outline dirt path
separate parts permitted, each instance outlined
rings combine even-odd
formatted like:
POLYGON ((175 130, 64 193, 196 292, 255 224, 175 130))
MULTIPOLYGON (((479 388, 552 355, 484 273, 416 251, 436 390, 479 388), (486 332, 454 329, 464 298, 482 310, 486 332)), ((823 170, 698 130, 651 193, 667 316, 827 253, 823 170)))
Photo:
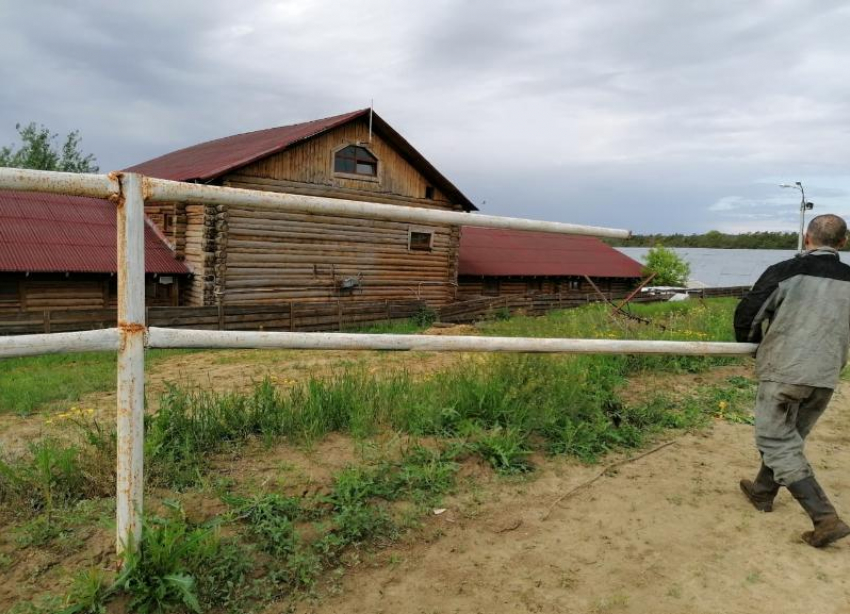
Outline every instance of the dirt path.
MULTIPOLYGON (((623 467, 562 503, 547 520, 542 519, 558 496, 601 470, 552 460, 531 483, 484 485, 486 503, 474 509, 462 502, 450 503, 446 513, 431 518, 425 532, 433 539, 381 553, 379 565, 364 563, 350 571, 332 593, 298 606, 300 614, 562 613, 745 614, 842 614, 850 611, 850 539, 824 550, 815 550, 798 540, 810 523, 786 490, 780 494, 773 514, 759 514, 744 500, 736 485, 739 478, 753 474, 758 458, 752 444, 752 427, 718 422, 707 432, 683 436, 673 445, 623 467)), ((821 481, 841 511, 850 517, 850 387, 846 384, 810 440, 809 454, 821 481)))

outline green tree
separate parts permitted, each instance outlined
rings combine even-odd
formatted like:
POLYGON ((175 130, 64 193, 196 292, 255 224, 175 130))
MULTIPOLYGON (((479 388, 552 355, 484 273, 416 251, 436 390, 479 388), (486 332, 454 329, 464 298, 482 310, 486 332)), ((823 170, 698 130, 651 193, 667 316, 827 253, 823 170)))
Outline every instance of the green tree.
POLYGON ((690 274, 690 265, 678 256, 670 249, 666 248, 659 243, 647 253, 645 266, 643 270, 644 275, 657 274, 651 284, 661 286, 683 286, 687 281, 690 274))
POLYGON ((58 143, 59 135, 51 132, 44 126, 38 126, 33 122, 25 126, 15 124, 22 144, 16 150, 14 145, 0 148, 0 167, 6 167, 84 173, 99 171, 94 154, 83 154, 80 150, 81 137, 76 130, 69 133, 60 147, 58 143))

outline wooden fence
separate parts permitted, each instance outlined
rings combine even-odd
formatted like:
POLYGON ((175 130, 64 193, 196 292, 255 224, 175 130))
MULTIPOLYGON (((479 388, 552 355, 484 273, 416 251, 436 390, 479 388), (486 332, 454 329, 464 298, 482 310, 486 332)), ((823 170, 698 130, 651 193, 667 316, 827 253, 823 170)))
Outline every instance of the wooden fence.
MULTIPOLYGON (((212 330, 251 330, 324 331, 339 330, 393 320, 410 318, 426 307, 422 301, 335 302, 290 302, 273 305, 186 307, 147 307, 146 319, 148 326, 171 328, 188 328, 212 330)), ((0 334, 26 334, 77 331, 116 327, 116 310, 57 310, 0 314, 0 334)))
MULTIPOLYGON (((511 315, 522 314, 534 316, 541 315, 553 310, 573 308, 594 302, 601 302, 602 298, 596 294, 568 295, 537 294, 524 296, 481 297, 448 305, 439 310, 439 320, 448 323, 465 323, 511 315)), ((729 287, 692 290, 687 293, 693 298, 742 297, 750 287, 729 287)), ((671 293, 652 294, 647 292, 638 294, 629 303, 657 302, 669 300, 671 293)), ((616 305, 628 297, 628 293, 604 293, 605 299, 616 305)))
MULTIPOLYGON (((146 320, 149 326, 168 328, 189 328, 213 330, 251 330, 326 331, 341 330, 399 319, 407 319, 427 309, 426 303, 420 301, 334 302, 290 302, 273 305, 254 305, 194 307, 148 307, 146 320)), ((486 297, 454 303, 435 310, 438 320, 448 323, 465 323, 515 314, 542 315, 552 310, 572 308, 602 300, 596 295, 561 295, 540 294, 524 296, 486 297)), ((114 309, 13 312, 0 315, 0 334, 5 335, 79 331, 115 327, 117 317, 114 309)), ((689 292, 694 298, 741 297, 749 287, 703 289, 689 292)), ((629 302, 650 302, 667 300, 670 295, 642 293, 629 302)), ((627 295, 606 293, 605 298, 616 304, 623 300, 627 295)))

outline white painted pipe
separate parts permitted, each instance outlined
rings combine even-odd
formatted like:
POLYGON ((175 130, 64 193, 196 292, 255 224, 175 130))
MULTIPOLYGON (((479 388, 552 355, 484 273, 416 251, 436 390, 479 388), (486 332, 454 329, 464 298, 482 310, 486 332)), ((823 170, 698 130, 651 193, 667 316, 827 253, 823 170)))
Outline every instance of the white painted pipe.
POLYGON ((0 336, 0 357, 14 357, 61 353, 70 353, 94 351, 116 351, 119 345, 119 335, 118 330, 113 328, 89 331, 7 336, 0 336))
MULTIPOLYGON (((149 202, 192 202, 206 204, 238 205, 304 214, 326 215, 407 222, 480 227, 619 238, 629 238, 629 230, 554 222, 485 215, 303 195, 299 195, 177 182, 153 178, 145 178, 145 196, 149 202)), ((69 173, 0 168, 0 189, 44 192, 103 198, 118 194, 120 173, 105 175, 69 173)))
POLYGON ((372 350, 489 352, 556 353, 592 354, 663 354, 686 355, 752 355, 758 347, 754 344, 743 343, 675 341, 498 337, 325 333, 231 331, 216 331, 181 329, 168 329, 153 327, 148 330, 148 348, 269 348, 315 350, 372 350))
POLYGON ((99 198, 107 198, 119 192, 119 183, 116 175, 90 174, 7 168, 0 168, 0 189, 5 190, 33 191, 99 198))
POLYGON ((468 226, 619 238, 627 238, 632 234, 628 230, 467 213, 321 197, 184 183, 152 178, 146 178, 146 195, 149 202, 170 202, 187 201, 204 204, 247 206, 285 212, 320 215, 327 215, 417 223, 468 226))
POLYGON ((117 446, 116 547, 119 555, 128 547, 138 548, 141 539, 143 504, 143 454, 144 420, 145 296, 144 210, 143 177, 137 174, 127 173, 120 177, 123 199, 118 203, 117 212, 118 240, 118 326, 120 333, 117 368, 117 446))

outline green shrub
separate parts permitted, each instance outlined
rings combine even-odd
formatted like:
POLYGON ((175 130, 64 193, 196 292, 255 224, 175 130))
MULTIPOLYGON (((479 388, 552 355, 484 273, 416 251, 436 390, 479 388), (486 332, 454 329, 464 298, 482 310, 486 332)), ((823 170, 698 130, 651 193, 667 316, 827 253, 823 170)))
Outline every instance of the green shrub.
POLYGON ((65 607, 58 614, 104 614, 106 610, 106 602, 113 590, 107 572, 96 567, 80 571, 74 578, 65 599, 65 607))
POLYGON ((122 590, 130 596, 129 610, 141 614, 152 614, 179 609, 201 612, 221 605, 238 603, 240 593, 244 590, 251 566, 247 557, 236 544, 221 539, 212 527, 190 524, 178 506, 172 506, 172 513, 165 517, 149 517, 144 520, 142 541, 139 549, 127 548, 123 570, 115 581, 114 590, 122 590))
POLYGON ((518 473, 530 471, 533 467, 528 458, 532 452, 527 443, 527 436, 515 429, 498 426, 482 433, 474 441, 474 449, 498 471, 502 473, 518 473))
POLYGON ((294 522, 302 516, 299 498, 287 497, 277 494, 263 494, 247 498, 233 497, 225 498, 233 508, 236 518, 247 523, 251 535, 257 542, 261 550, 278 557, 284 557, 294 554, 299 542, 294 522))
POLYGON ((437 321, 439 316, 437 312, 432 308, 424 304, 423 304, 415 314, 412 319, 416 325, 422 328, 430 327, 433 323, 437 321))
POLYGON ((687 282, 690 275, 690 265, 676 254, 673 250, 666 248, 660 244, 657 244, 648 251, 645 257, 645 266, 642 272, 644 276, 655 273, 655 277, 652 283, 657 286, 682 286, 687 282))
POLYGON ((504 306, 495 310, 493 316, 495 320, 500 321, 505 321, 510 320, 512 316, 511 312, 509 308, 504 306))

